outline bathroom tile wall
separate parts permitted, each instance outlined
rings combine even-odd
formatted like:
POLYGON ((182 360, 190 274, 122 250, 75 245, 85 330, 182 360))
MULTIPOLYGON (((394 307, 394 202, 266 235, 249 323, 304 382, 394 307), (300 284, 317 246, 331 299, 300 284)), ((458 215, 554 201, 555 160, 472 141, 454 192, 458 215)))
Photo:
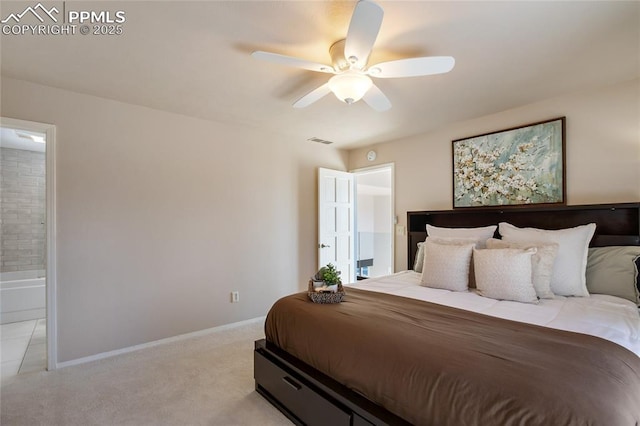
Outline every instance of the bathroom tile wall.
POLYGON ((45 269, 44 261, 45 243, 45 153, 7 148, 0 148, 0 272, 7 272, 45 269))

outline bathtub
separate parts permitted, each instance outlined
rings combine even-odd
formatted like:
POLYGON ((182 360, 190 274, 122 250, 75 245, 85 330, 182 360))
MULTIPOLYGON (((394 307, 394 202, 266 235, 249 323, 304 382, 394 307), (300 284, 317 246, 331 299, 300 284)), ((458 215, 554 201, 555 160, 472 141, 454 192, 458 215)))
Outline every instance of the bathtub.
POLYGON ((0 324, 44 318, 46 314, 46 284, 44 276, 44 271, 19 271, 21 272, 0 273, 0 324))

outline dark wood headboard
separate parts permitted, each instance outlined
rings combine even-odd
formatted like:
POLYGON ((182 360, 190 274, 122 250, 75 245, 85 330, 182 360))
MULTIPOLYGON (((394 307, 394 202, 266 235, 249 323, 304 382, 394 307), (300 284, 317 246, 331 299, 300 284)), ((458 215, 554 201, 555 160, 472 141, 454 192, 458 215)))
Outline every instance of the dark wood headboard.
POLYGON ((407 212, 408 244, 408 269, 412 269, 417 249, 417 243, 424 241, 427 235, 426 224, 443 227, 474 227, 496 225, 501 222, 507 222, 519 227, 532 227, 546 229, 559 229, 573 227, 590 223, 596 223, 597 227, 590 246, 636 245, 640 245, 640 203, 624 203, 620 204, 606 204, 518 208, 510 209, 480 208, 438 211, 407 212))

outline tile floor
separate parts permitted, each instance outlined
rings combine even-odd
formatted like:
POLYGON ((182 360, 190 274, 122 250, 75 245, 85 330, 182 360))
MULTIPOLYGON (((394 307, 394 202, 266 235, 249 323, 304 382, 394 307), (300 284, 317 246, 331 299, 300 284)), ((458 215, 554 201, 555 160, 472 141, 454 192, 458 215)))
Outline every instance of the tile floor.
POLYGON ((40 319, 4 324, 0 325, 0 378, 4 379, 21 373, 37 371, 46 369, 46 319, 40 319))

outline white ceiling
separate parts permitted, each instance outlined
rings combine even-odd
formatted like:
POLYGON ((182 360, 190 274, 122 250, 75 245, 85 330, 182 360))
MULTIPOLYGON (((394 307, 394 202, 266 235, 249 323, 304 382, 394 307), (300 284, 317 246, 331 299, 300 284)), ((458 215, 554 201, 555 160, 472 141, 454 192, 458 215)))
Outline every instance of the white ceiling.
POLYGON ((379 168, 361 171, 356 174, 357 194, 379 195, 390 195, 392 186, 392 177, 391 168, 385 168, 379 168))
MULTIPOLYGON (((312 136, 335 142, 334 147, 352 148, 427 132, 445 124, 490 114, 566 93, 638 78, 640 74, 640 2, 608 1, 537 2, 379 1, 386 14, 369 63, 415 56, 450 55, 457 60, 452 72, 442 75, 375 81, 394 105, 388 112, 375 112, 362 102, 349 106, 330 95, 305 109, 292 109, 293 102, 328 79, 328 75, 257 61, 249 55, 254 50, 264 50, 329 63, 328 46, 345 36, 355 2, 317 1, 210 1, 67 2, 77 9, 126 11, 123 36, 1 36, 2 75, 191 116, 284 133, 305 143, 312 136)), ((3 4, 2 17, 34 3, 3 4)))

